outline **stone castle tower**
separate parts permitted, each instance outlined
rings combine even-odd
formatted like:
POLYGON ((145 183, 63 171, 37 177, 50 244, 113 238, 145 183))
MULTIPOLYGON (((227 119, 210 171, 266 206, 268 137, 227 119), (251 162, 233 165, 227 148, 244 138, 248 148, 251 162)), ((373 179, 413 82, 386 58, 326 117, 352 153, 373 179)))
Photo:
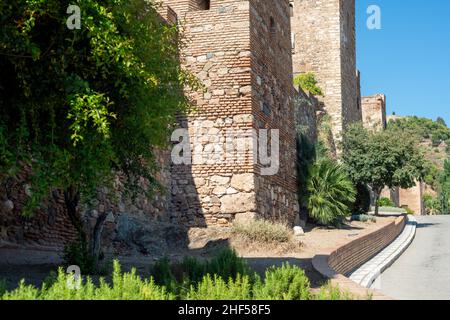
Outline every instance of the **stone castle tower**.
POLYGON ((294 0, 290 2, 291 8, 293 59, 294 75, 310 72, 314 73, 324 94, 321 99, 324 111, 331 117, 334 139, 339 141, 346 125, 362 120, 359 73, 356 67, 356 43, 355 20, 355 0, 294 0))
POLYGON ((193 165, 173 165, 172 170, 172 210, 184 225, 193 226, 227 225, 236 218, 252 218, 257 217, 293 223, 298 215, 295 157, 296 151, 293 101, 296 93, 293 87, 291 46, 290 9, 288 0, 269 1, 265 0, 165 0, 165 4, 175 11, 182 31, 184 46, 181 53, 183 65, 197 75, 204 85, 206 90, 189 93, 198 110, 182 120, 182 127, 189 129, 193 165), (279 151, 272 149, 270 139, 268 145, 269 153, 279 154, 279 161, 273 174, 264 174, 263 168, 270 164, 262 162, 260 152, 265 149, 261 143, 261 129, 267 129, 269 138, 274 130, 279 130, 279 151), (245 149, 233 150, 236 145, 245 145, 245 149), (228 140, 231 131, 234 136, 233 141, 228 140), (224 147, 216 146, 224 142, 224 147))

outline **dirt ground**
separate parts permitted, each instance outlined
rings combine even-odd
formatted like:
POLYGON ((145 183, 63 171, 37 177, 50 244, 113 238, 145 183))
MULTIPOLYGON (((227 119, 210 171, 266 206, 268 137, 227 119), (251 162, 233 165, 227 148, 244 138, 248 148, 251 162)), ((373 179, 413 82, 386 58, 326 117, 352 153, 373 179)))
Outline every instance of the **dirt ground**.
POLYGON ((263 274, 266 269, 272 265, 279 266, 286 262, 300 267, 304 270, 311 281, 312 287, 317 287, 322 285, 326 280, 312 268, 312 258, 323 250, 348 243, 358 236, 373 232, 395 220, 393 217, 378 217, 375 223, 369 222, 365 223, 359 222, 349 222, 340 229, 332 229, 319 227, 312 225, 307 225, 304 236, 297 238, 300 242, 296 250, 291 247, 284 251, 280 251, 280 247, 276 248, 270 246, 258 247, 255 245, 244 245, 240 243, 233 246, 239 254, 247 259, 250 266, 258 273, 263 274))
MULTIPOLYGON (((231 247, 236 250, 238 254, 246 259, 250 267, 263 276, 266 269, 272 266, 280 266, 286 262, 303 268, 310 279, 313 288, 321 285, 326 281, 318 273, 313 270, 311 261, 314 255, 327 248, 334 247, 338 244, 346 244, 359 235, 370 233, 393 221, 396 218, 388 217, 378 217, 376 223, 349 222, 339 229, 324 228, 308 225, 305 229, 305 235, 294 239, 290 243, 281 245, 277 244, 267 244, 253 243, 241 238, 233 238, 231 230, 210 230, 200 229, 190 232, 193 239, 190 244, 189 250, 180 250, 168 253, 169 258, 176 261, 187 255, 195 256, 199 258, 209 258, 222 248, 231 247)), ((46 253, 21 251, 20 254, 29 258, 26 265, 13 265, 4 263, 0 258, 0 278, 5 281, 9 289, 16 287, 19 281, 24 278, 31 284, 38 286, 45 280, 51 271, 57 270, 57 264, 40 264, 38 256, 34 259, 33 255, 45 255, 46 253)), ((156 259, 155 257, 119 257, 123 270, 129 271, 132 267, 137 268, 139 274, 144 277, 149 275, 150 267, 156 259)), ((14 251, 8 252, 0 248, 1 254, 18 254, 14 251)))

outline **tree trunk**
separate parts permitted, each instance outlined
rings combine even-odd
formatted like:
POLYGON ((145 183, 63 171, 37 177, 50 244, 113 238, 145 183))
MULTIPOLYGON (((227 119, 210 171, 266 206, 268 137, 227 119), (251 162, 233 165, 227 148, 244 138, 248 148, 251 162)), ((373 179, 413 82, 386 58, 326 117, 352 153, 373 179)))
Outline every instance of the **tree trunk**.
POLYGON ((91 253, 95 260, 97 265, 99 258, 101 246, 101 238, 106 219, 108 214, 106 213, 101 213, 97 219, 95 227, 94 227, 92 240, 91 247, 91 253))
POLYGON ((85 244, 87 241, 87 237, 83 227, 83 224, 80 216, 78 213, 78 207, 80 199, 80 193, 75 187, 71 186, 64 191, 64 198, 67 211, 69 218, 77 233, 80 241, 85 244))
POLYGON ((107 217, 107 213, 101 213, 97 219, 92 235, 92 239, 88 237, 84 228, 83 223, 81 217, 78 213, 78 207, 80 199, 80 194, 78 190, 74 187, 70 187, 64 191, 64 195, 65 203, 67 211, 69 218, 77 233, 79 240, 84 248, 87 248, 88 252, 94 259, 96 265, 98 262, 100 253, 101 245, 101 237, 105 222, 107 217))
POLYGON ((376 189, 375 191, 374 189, 375 199, 375 216, 378 216, 379 214, 379 203, 381 191, 378 190, 380 189, 376 189))

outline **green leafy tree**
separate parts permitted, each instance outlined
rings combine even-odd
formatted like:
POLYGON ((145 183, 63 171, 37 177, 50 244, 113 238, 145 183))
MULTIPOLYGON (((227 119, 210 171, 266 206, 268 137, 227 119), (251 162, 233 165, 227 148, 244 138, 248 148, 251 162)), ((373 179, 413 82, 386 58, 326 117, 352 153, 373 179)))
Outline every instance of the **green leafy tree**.
POLYGON ((55 189, 62 191, 69 216, 78 233, 82 242, 93 240, 90 250, 93 255, 98 254, 99 231, 107 215, 100 215, 93 234, 87 234, 78 210, 80 201, 86 202, 95 197, 99 186, 110 186, 118 171, 125 178, 125 189, 131 194, 150 192, 157 186, 155 175, 154 148, 166 146, 168 136, 177 114, 188 108, 188 102, 183 93, 184 86, 198 87, 194 77, 179 67, 177 27, 164 24, 157 13, 154 2, 143 0, 107 0, 103 1, 85 0, 20 0, 16 1, 0 1, 0 64, 0 162, 1 176, 11 175, 28 165, 32 170, 31 187, 32 194, 23 214, 33 214, 33 210, 55 189), (69 5, 78 5, 81 10, 81 29, 70 30, 66 24, 69 15, 65 13, 69 5))
POLYGON ((375 196, 375 213, 378 215, 380 194, 385 187, 394 188, 394 187, 409 188, 413 187, 418 180, 423 178, 425 169, 424 168, 425 161, 423 155, 417 146, 417 140, 410 135, 402 131, 393 129, 389 129, 385 131, 377 132, 370 131, 366 129, 360 124, 356 124, 349 127, 344 136, 343 145, 343 161, 352 179, 356 183, 364 183, 370 187, 375 196))
POLYGON ((447 159, 444 163, 444 169, 439 178, 439 187, 438 187, 440 203, 441 207, 441 212, 444 214, 450 214, 450 163, 450 159, 447 159))

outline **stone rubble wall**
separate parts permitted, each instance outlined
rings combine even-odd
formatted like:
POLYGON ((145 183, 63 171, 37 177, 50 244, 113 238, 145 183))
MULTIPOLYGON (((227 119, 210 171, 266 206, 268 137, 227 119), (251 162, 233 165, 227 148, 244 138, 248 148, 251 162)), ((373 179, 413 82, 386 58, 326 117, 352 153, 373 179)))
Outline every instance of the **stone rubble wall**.
MULTIPOLYGON (((168 190, 170 190, 170 175, 169 168, 170 154, 166 151, 155 151, 155 157, 160 169, 157 173, 156 178, 161 185, 161 190, 155 190, 154 197, 150 200, 144 195, 140 195, 135 199, 125 196, 123 188, 123 180, 120 175, 117 175, 112 189, 104 188, 99 189, 96 199, 89 204, 80 204, 80 213, 88 235, 92 234, 97 218, 102 214, 107 214, 106 220, 101 240, 104 253, 121 254, 145 253, 157 249, 157 245, 145 239, 145 234, 144 230, 150 228, 154 234, 161 228, 165 229, 170 222, 167 215, 170 202, 168 190)), ((77 234, 68 217, 62 192, 56 189, 29 217, 23 216, 23 209, 32 193, 30 189, 30 177, 32 170, 27 166, 15 177, 3 179, 0 189, 0 248, 15 247, 43 250, 62 251, 66 245, 77 240, 77 234)))
POLYGON ((313 95, 305 92, 299 87, 297 95, 294 100, 295 115, 297 130, 299 132, 307 135, 311 142, 317 142, 318 136, 318 131, 317 124, 318 118, 317 113, 320 108, 320 103, 318 99, 313 95))
POLYGON ((298 206, 296 172, 296 128, 294 108, 294 98, 296 94, 293 84, 292 65, 290 17, 289 0, 273 1, 256 0, 250 2, 251 39, 252 65, 252 85, 253 89, 252 106, 252 111, 255 116, 255 121, 253 125, 256 129, 278 129, 280 134, 280 151, 279 172, 274 175, 262 175, 260 169, 260 165, 256 165, 256 191, 258 216, 270 220, 281 221, 293 225, 298 218, 298 206))
POLYGON ((317 0, 293 0, 293 6, 292 29, 294 46, 293 51, 294 75, 311 72, 315 74, 319 86, 323 91, 325 97, 320 97, 324 110, 331 117, 334 139, 339 142, 342 137, 342 132, 348 124, 359 121, 362 117, 361 112, 359 77, 356 67, 355 7, 355 0, 331 0, 327 1, 317 0))

